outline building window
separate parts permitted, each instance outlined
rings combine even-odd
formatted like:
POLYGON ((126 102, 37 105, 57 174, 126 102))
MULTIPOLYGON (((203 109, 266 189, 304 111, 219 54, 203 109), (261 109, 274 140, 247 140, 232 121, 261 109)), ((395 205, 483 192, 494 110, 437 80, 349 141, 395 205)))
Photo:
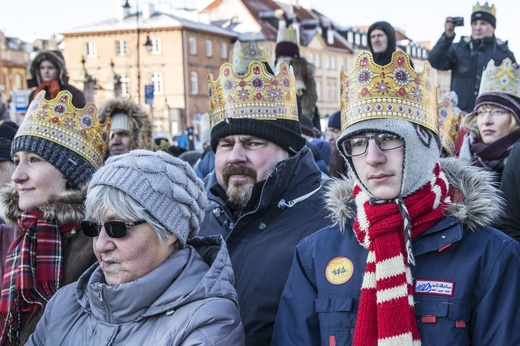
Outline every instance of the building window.
POLYGON ((360 41, 360 36, 362 35, 358 34, 355 34, 354 39, 354 44, 359 46, 361 42, 360 41))
POLYGON ((319 101, 322 97, 321 92, 321 83, 320 81, 316 81, 316 91, 318 99, 319 101))
POLYGON ((97 57, 97 49, 96 45, 94 41, 89 41, 85 43, 85 53, 86 57, 93 58, 97 57))
POLYGON ((308 62, 310 63, 314 63, 314 55, 311 53, 309 53, 308 56, 308 62))
POLYGON ((16 74, 14 80, 14 85, 16 90, 19 90, 23 89, 23 79, 21 74, 17 73, 16 74))
POLYGON ((127 75, 126 74, 122 74, 121 77, 120 82, 121 80, 121 90, 122 96, 128 96, 129 94, 129 79, 127 75))
POLYGON ((206 40, 206 45, 205 43, 206 49, 206 57, 212 57, 213 55, 213 48, 212 41, 208 40, 206 40))
POLYGON ((366 47, 368 46, 367 37, 369 35, 363 34, 362 37, 362 46, 366 47))
POLYGON ((336 70, 337 68, 336 60, 336 56, 331 56, 330 59, 330 67, 332 70, 336 70))
POLYGON ((347 40, 349 43, 353 43, 354 39, 353 38, 354 35, 353 32, 349 31, 347 34, 347 40))
POLYGON ((191 94, 193 95, 197 95, 198 93, 198 73, 194 71, 190 73, 191 89, 191 94))
POLYGON ((316 67, 317 68, 321 68, 321 56, 319 53, 315 55, 315 59, 314 63, 316 67))
POLYGON ((190 55, 196 55, 197 53, 197 43, 196 38, 190 37, 189 40, 189 51, 190 55))
POLYGON ((162 73, 158 72, 153 72, 151 77, 152 83, 154 86, 154 95, 162 95, 163 93, 163 82, 162 73))
POLYGON ((116 54, 119 56, 126 56, 127 54, 127 44, 125 40, 117 40, 116 43, 116 54))
POLYGON ((228 59, 228 51, 227 44, 223 42, 223 43, 220 44, 220 58, 226 60, 228 59))
POLYGON ((160 38, 154 37, 152 38, 150 38, 152 42, 152 51, 151 49, 150 53, 156 55, 161 53, 161 43, 160 38))
POLYGON ((330 69, 330 63, 329 56, 325 54, 324 54, 323 58, 324 62, 324 68, 326 69, 330 69))

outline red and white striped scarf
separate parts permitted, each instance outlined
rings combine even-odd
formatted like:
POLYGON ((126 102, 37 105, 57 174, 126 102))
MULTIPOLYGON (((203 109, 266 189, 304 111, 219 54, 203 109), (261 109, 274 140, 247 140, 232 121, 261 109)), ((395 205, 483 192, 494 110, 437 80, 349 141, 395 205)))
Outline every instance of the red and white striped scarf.
POLYGON ((354 231, 360 244, 369 250, 367 263, 364 275, 354 337, 354 346, 362 346, 421 345, 420 337, 415 317, 412 278, 405 241, 404 218, 409 217, 412 238, 426 231, 443 217, 443 211, 450 203, 447 180, 438 163, 430 180, 423 188, 403 200, 408 215, 402 215, 396 201, 385 203, 370 203, 370 196, 357 183, 354 187, 354 196, 357 209, 357 214, 354 224, 354 231))

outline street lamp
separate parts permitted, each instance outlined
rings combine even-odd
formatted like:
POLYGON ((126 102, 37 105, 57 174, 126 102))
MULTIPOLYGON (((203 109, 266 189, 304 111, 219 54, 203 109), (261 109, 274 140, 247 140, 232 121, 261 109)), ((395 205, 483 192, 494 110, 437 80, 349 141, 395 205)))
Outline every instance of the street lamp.
MULTIPOLYGON (((141 82, 140 61, 140 35, 141 31, 139 23, 139 19, 140 15, 139 10, 139 0, 136 0, 136 35, 137 33, 136 42, 136 56, 137 78, 137 87, 138 103, 142 102, 141 101, 141 82)), ((153 48, 153 44, 151 40, 147 34, 146 42, 143 44, 148 52, 151 52, 153 48)), ((128 11, 130 8, 129 2, 130 1, 126 0, 124 5, 122 6, 125 11, 128 11)))

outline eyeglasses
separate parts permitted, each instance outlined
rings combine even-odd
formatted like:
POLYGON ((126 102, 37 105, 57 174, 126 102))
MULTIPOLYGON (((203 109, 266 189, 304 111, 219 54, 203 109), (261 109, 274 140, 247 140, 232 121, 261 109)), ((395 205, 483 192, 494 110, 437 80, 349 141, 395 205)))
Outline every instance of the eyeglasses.
POLYGON ((503 114, 507 114, 508 113, 506 110, 502 109, 491 109, 487 110, 478 110, 476 113, 477 116, 481 116, 487 114, 488 112, 491 116, 495 116, 495 115, 499 116, 503 114))
POLYGON ((367 136, 357 137, 345 140, 341 144, 344 150, 344 152, 347 156, 351 157, 364 155, 367 151, 368 145, 369 140, 374 139, 378 147, 382 150, 389 150, 396 149, 404 145, 404 140, 401 138, 399 136, 387 133, 380 133, 375 135, 367 136))
POLYGON ((83 232, 86 236, 93 237, 97 237, 100 232, 102 227, 104 227, 106 232, 109 237, 114 238, 122 238, 128 235, 128 228, 141 224, 146 223, 146 220, 139 220, 130 223, 126 223, 121 221, 109 221, 102 225, 91 221, 81 221, 81 227, 83 232))

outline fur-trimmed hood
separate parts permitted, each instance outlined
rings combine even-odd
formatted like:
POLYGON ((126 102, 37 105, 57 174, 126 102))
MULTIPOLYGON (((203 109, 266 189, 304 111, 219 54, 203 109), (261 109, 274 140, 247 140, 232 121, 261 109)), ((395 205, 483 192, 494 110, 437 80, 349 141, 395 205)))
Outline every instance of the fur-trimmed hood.
POLYGON ((107 119, 117 112, 121 112, 127 114, 131 121, 132 131, 134 142, 134 146, 132 149, 138 149, 153 150, 152 126, 147 112, 139 105, 133 101, 127 98, 114 98, 104 103, 98 113, 98 119, 104 123, 107 119))
POLYGON ((51 51, 49 50, 45 50, 38 53, 32 61, 30 65, 29 70, 28 83, 30 87, 39 85, 42 81, 39 71, 39 65, 44 61, 50 61, 57 67, 58 71, 58 78, 61 85, 68 84, 68 73, 65 66, 65 61, 63 56, 61 52, 56 50, 51 51))
MULTIPOLYGON (((450 184, 450 192, 452 203, 445 212, 446 216, 454 216, 463 224, 473 230, 486 226, 493 225, 499 218, 503 212, 505 203, 498 189, 493 186, 493 174, 478 167, 470 166, 463 160, 452 158, 440 159, 441 166, 450 184)), ((329 215, 335 224, 343 231, 348 220, 355 216, 355 212, 352 208, 354 179, 336 179, 328 185, 328 189, 325 197, 326 207, 329 211, 329 215)))
MULTIPOLYGON (((78 223, 85 219, 85 208, 84 204, 87 189, 86 186, 80 190, 68 190, 56 196, 38 208, 43 212, 45 220, 50 220, 54 222, 58 225, 63 225, 71 223, 78 223)), ((16 216, 23 212, 18 208, 18 202, 19 196, 12 184, 7 184, 0 189, 0 215, 7 223, 16 224, 16 216)))

